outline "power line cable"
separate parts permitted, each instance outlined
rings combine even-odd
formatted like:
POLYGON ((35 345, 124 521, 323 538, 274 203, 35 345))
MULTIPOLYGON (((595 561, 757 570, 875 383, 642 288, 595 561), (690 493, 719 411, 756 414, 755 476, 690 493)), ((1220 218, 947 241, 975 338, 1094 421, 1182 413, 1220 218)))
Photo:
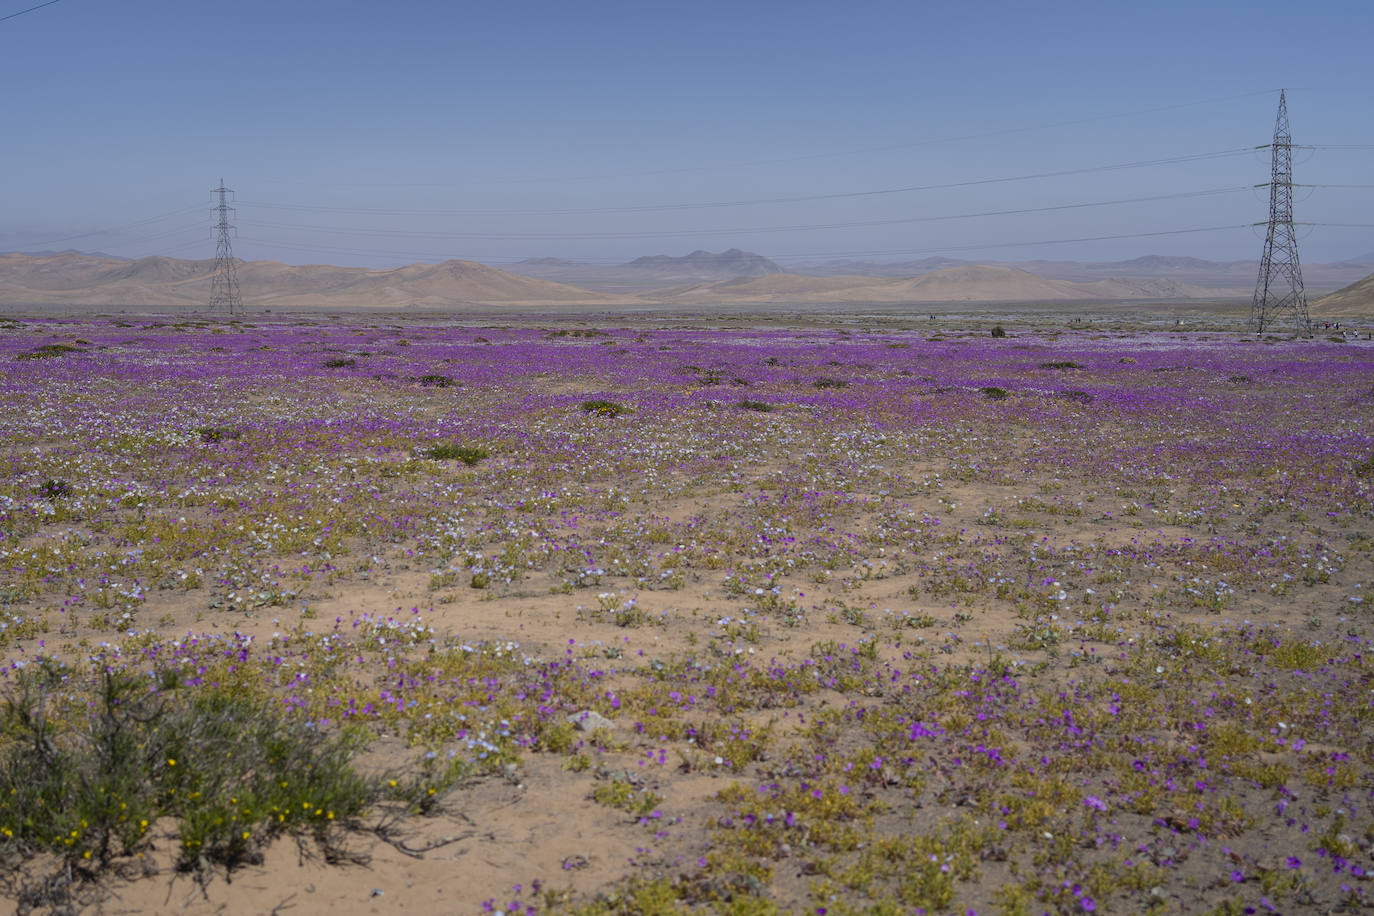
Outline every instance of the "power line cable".
MULTIPOLYGON (((1263 223, 1158 231, 1152 232, 1050 240, 997 243, 986 243, 919 249, 878 249, 859 251, 820 253, 800 255, 782 254, 769 256, 775 260, 828 259, 907 256, 990 249, 1013 248, 1110 240, 1167 236, 1246 229, 1263 223)), ((1347 224, 1314 222, 1295 224, 1313 227, 1374 228, 1374 224, 1347 224)))
POLYGON ((597 233, 584 232, 566 233, 518 233, 498 234, 487 232, 434 232, 310 225, 251 220, 241 221, 242 225, 346 235, 369 235, 440 240, 499 240, 503 241, 588 239, 609 240, 632 238, 665 238, 713 236, 725 232, 733 234, 764 234, 785 232, 838 230, 1062 211, 1139 203, 1196 198, 1251 191, 1251 185, 1101 201, 931 216, 908 217, 874 220, 754 227, 742 227, 677 230, 644 230, 629 232, 597 233))
MULTIPOLYGON (((1249 224, 1217 226, 1146 232, 1031 241, 986 243, 971 244, 921 249, 910 253, 920 254, 991 249, 1016 248, 1113 240, 1169 236, 1226 231, 1249 228, 1249 224)), ((898 250, 890 253, 898 254, 907 252, 898 250)))
MULTIPOLYGON (((1011 242, 982 243, 921 249, 876 250, 863 252, 819 253, 807 256, 815 258, 832 258, 866 256, 889 256, 1028 247, 1126 239, 1157 237, 1250 229, 1251 223, 1229 225, 1057 239, 1011 242)), ((452 253, 440 254, 391 251, 284 243, 271 239, 249 237, 240 241, 279 247, 290 250, 344 254, 368 257, 381 257, 415 261, 428 261, 452 258, 452 253)))
MULTIPOLYGON (((1086 125, 1103 121, 1134 117, 1274 94, 1278 89, 1266 89, 1225 96, 1126 111, 1118 111, 1076 119, 1042 123, 970 134, 927 138, 906 143, 778 157, 679 168, 623 172, 611 175, 560 176, 559 181, 591 181, 749 168, 896 151, 1066 127, 1086 125)), ((402 183, 362 182, 323 185, 329 187, 453 188, 466 186, 442 182, 406 182, 402 183)), ((504 179, 500 183, 525 183, 546 182, 548 178, 525 177, 504 179)))
POLYGON ((1241 147, 1226 150, 1172 157, 1012 176, 976 179, 940 184, 916 185, 884 189, 797 196, 709 202, 617 207, 572 208, 532 210, 487 210, 352 208, 280 204, 240 201, 240 206, 303 212, 360 213, 394 215, 480 215, 533 216, 660 212, 705 209, 716 209, 815 201, 859 198, 1027 181, 1215 159, 1254 153, 1254 147, 1241 147))
POLYGON ((200 212, 203 208, 199 206, 192 206, 169 212, 111 228, 97 230, 71 235, 41 240, 28 243, 28 247, 43 246, 81 239, 113 234, 129 229, 193 212, 200 212))
POLYGON ((54 4, 61 0, 47 0, 47 1, 20 11, 0 17, 0 23, 34 11, 54 4))

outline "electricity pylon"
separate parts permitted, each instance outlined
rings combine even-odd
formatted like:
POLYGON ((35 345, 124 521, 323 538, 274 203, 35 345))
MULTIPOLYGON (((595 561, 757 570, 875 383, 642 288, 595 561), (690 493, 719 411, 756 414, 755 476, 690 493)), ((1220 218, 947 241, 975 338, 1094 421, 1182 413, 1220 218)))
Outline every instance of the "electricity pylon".
POLYGON ((1292 209, 1292 187, 1291 138, 1287 112, 1285 91, 1281 90, 1272 148, 1272 169, 1270 187, 1270 204, 1266 238, 1251 310, 1250 322, 1258 334, 1291 314, 1297 336, 1309 337, 1313 334, 1302 279, 1292 209))
POLYGON ((230 238, 232 227, 229 222, 229 214, 234 210, 226 204, 226 195, 234 193, 225 187, 222 178, 219 187, 211 191, 218 196, 218 203, 214 210, 218 214, 216 259, 208 308, 213 313, 224 310, 230 317, 242 313, 243 309, 230 238))

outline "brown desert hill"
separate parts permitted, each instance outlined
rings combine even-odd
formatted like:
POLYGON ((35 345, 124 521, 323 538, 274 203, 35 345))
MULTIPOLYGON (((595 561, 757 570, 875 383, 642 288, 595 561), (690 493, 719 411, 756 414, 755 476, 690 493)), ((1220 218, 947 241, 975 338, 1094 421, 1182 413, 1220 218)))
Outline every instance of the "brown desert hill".
POLYGON ((136 261, 63 252, 58 254, 38 256, 11 254, 0 256, 0 283, 38 290, 80 290, 120 283, 142 284, 175 281, 206 272, 213 266, 213 261, 182 261, 161 257, 151 257, 136 261))
POLYGON ((1200 285, 1172 278, 1141 278, 1113 277, 1108 279, 1083 283, 1082 287, 1094 289, 1100 298, 1116 300, 1127 299, 1166 299, 1243 298, 1249 296, 1251 291, 1248 287, 1238 286, 1217 287, 1200 285))
POLYGON ((439 297, 450 295, 455 291, 461 290, 463 295, 473 300, 514 301, 587 301, 595 297, 585 290, 560 283, 519 276, 472 261, 450 260, 437 265, 416 264, 401 268, 389 275, 388 286, 398 282, 407 288, 428 296, 439 297))
POLYGON ((776 263, 758 254, 734 248, 718 253, 698 250, 681 257, 662 255, 644 256, 619 265, 583 263, 557 258, 530 258, 509 266, 511 273, 567 284, 600 292, 620 293, 632 295, 654 291, 657 296, 666 290, 678 291, 702 285, 729 281, 740 278, 760 277, 785 273, 776 263))
POLYGON ((909 302, 1082 300, 1105 297, 1093 285, 1050 280, 1020 269, 985 265, 959 265, 938 270, 912 278, 894 279, 861 276, 827 277, 781 274, 698 285, 659 293, 657 297, 674 302, 760 302, 783 301, 814 302, 909 302))
POLYGON ((0 256, 0 302, 11 304, 81 304, 100 305, 119 304, 178 305, 188 301, 182 287, 204 278, 207 296, 213 261, 187 261, 158 257, 147 258, 134 261, 108 257, 98 257, 67 252, 49 256, 11 254, 0 256))
POLYGON ((1360 280, 1321 298, 1311 304, 1310 311, 1313 318, 1354 318, 1367 321, 1374 320, 1374 273, 1360 280))
POLYGON ((683 303, 732 302, 736 303, 788 301, 800 302, 831 301, 848 298, 857 289, 885 286, 886 280, 859 276, 817 277, 785 273, 779 273, 758 277, 742 277, 709 283, 703 283, 657 291, 648 294, 661 301, 683 303))
POLYGON ((318 307, 404 306, 438 308, 457 303, 526 305, 545 304, 628 304, 639 301, 631 297, 590 291, 568 285, 511 274, 473 261, 451 260, 436 265, 414 264, 390 270, 314 266, 299 268, 269 262, 259 271, 254 261, 240 269, 239 276, 245 299, 275 306, 318 307))
MULTIPOLYGON (((982 302, 1026 302, 1224 297, 1236 291, 1207 288, 1172 279, 1108 278, 1087 282, 1050 278, 1019 268, 984 264, 960 264, 905 278, 873 276, 811 276, 778 272, 699 280, 650 291, 593 291, 547 279, 512 273, 471 261, 452 260, 437 264, 414 264, 387 270, 321 265, 294 266, 275 261, 237 262, 237 273, 245 305, 263 307, 341 308, 396 307, 439 309, 460 304, 522 306, 672 304, 982 302)), ((208 301, 214 261, 153 257, 131 260, 67 252, 53 255, 0 255, 0 305, 140 305, 197 308, 208 301)), ((712 261, 741 259, 728 252, 712 261)))
MULTIPOLYGON (((306 307, 443 307, 455 304, 632 304, 639 300, 516 275, 470 261, 450 260, 437 265, 417 264, 391 270, 310 265, 297 267, 274 261, 237 262, 236 269, 245 304, 306 307)), ((131 261, 114 258, 64 253, 48 256, 13 254, 0 256, 0 303, 15 305, 107 305, 200 306, 209 299, 214 260, 183 260, 156 256, 131 261)))
POLYGON ((1216 290, 1171 280, 1137 280, 1116 278, 1084 282, 1049 279, 1022 269, 1002 266, 970 264, 948 267, 913 277, 896 279, 871 276, 822 277, 783 273, 675 287, 642 294, 661 302, 680 304, 799 302, 803 303, 863 302, 868 303, 938 302, 1026 302, 1221 297, 1234 291, 1216 290))
POLYGON ((1101 298, 1101 294, 1084 284, 1048 279, 1018 268, 974 264, 951 267, 885 285, 884 292, 898 301, 1028 301, 1079 300, 1101 298))
POLYGON ((211 260, 184 260, 158 256, 152 256, 132 261, 122 262, 122 266, 111 269, 106 282, 128 281, 143 284, 169 283, 174 284, 197 280, 209 274, 213 269, 215 261, 211 260))
MULTIPOLYGON (((1237 290, 1207 287, 1171 279, 1127 278, 1115 277, 1087 282, 1051 278, 1020 268, 995 265, 970 264, 943 268, 908 279, 891 281, 881 289, 885 301, 962 301, 1015 302, 1105 300, 1222 298, 1238 295, 1237 290)), ((853 290, 855 298, 867 298, 875 292, 874 287, 853 290)))

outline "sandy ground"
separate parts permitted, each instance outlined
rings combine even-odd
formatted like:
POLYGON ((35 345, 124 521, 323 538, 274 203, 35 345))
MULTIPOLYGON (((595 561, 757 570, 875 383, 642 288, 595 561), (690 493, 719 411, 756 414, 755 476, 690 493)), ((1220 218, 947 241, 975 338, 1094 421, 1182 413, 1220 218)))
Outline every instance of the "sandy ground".
MULTIPOLYGON (((605 587, 633 593, 647 622, 624 627, 594 610, 600 586, 560 592, 561 572, 538 568, 510 585, 477 590, 461 580, 436 586, 428 563, 404 558, 395 543, 354 543, 350 554, 385 558, 365 573, 347 569, 306 586, 293 606, 241 608, 208 590, 152 590, 137 615, 169 638, 192 632, 246 634, 265 644, 274 636, 366 616, 417 615, 443 639, 518 642, 527 653, 550 659, 575 650, 575 658, 619 665, 606 684, 631 688, 638 658, 685 658, 708 649, 719 658, 750 657, 794 664, 814 656, 816 644, 877 641, 877 664, 908 670, 914 652, 925 664, 948 669, 1006 661, 1035 672, 1036 684, 1067 689, 1085 678, 1083 662, 1168 630, 1253 628, 1300 634, 1367 631, 1367 616, 1352 615, 1350 597, 1374 578, 1369 548, 1374 522, 1367 511, 1329 527, 1318 505, 1287 512, 1238 495, 1220 530, 1215 516, 1189 520, 1169 507, 1129 509, 1132 499, 1103 493, 1100 480, 1047 471, 1042 476, 999 483, 954 480, 878 495, 859 492, 829 520, 798 524, 797 535, 875 530, 886 507, 899 501, 912 517, 939 517, 941 530, 988 538, 985 550, 1010 558, 1034 544, 1051 553, 1079 549, 1097 555, 1126 545, 1157 545, 1158 563, 1123 580, 1087 572, 1059 580, 1071 594, 1052 623, 985 589, 932 588, 932 579, 912 563, 928 544, 902 555, 900 538, 843 567, 776 578, 782 595, 797 594, 806 619, 794 627, 781 612, 757 615, 747 636, 737 625, 748 598, 730 592, 723 570, 748 564, 744 553, 687 569, 678 588, 628 588, 626 579, 605 587), (1197 554, 1172 549, 1218 535, 1339 544, 1347 561, 1329 578, 1279 595, 1255 580, 1220 609, 1183 604, 1178 582, 1197 573, 1197 554), (1028 626, 1052 626, 1056 645, 1027 642, 1028 626)), ((109 878, 77 895, 101 913, 471 913, 515 899, 543 907, 562 896, 582 901, 633 876, 685 873, 712 849, 707 815, 717 811, 716 793, 741 775, 696 759, 682 741, 664 742, 621 726, 609 746, 596 750, 593 769, 576 772, 557 754, 528 754, 516 770, 467 780, 448 794, 436 816, 403 818, 386 838, 364 829, 346 840, 353 863, 326 862, 315 845, 283 838, 267 849, 261 864, 197 874, 176 871, 170 824, 143 861, 124 865, 137 879, 109 878), (657 830, 589 797, 611 773, 625 773, 662 796, 663 826, 657 830), (668 764, 644 766, 645 757, 667 749, 668 764)), ((783 468, 775 462, 746 466, 732 488, 700 476, 679 482, 670 496, 640 488, 623 508, 625 516, 674 522, 696 517, 728 527, 732 518, 758 518, 752 504, 783 468)), ((743 718, 774 727, 779 749, 822 712, 882 701, 859 692, 820 691, 787 708, 749 710, 743 718)), ((845 320, 983 335, 987 324, 1009 319, 1063 327, 1065 313, 986 308, 972 322, 942 314, 934 321, 878 314, 845 320)), ((777 861, 774 898, 800 912, 813 871, 800 847, 777 861)), ((87 615, 44 636, 46 652, 74 657, 109 634, 87 615)), ((1231 322, 1193 303, 1161 310, 1152 320, 1162 329, 1185 319, 1202 334, 1231 322)), ((938 452, 886 464, 887 479, 926 480, 945 466, 938 452)), ((1158 891, 1165 912, 1193 912, 1201 896, 1182 878, 1158 891)), ((362 761, 381 770, 411 750, 393 737, 372 745, 362 761)), ((934 791, 924 815, 951 814, 960 806, 934 791)), ((1104 331, 1126 319, 1113 309, 1087 318, 1104 331)), ((1265 844, 1261 832, 1234 845, 1256 856, 1265 844)), ((990 892, 973 889, 965 897, 993 912, 990 892)), ((984 864, 985 878, 1007 877, 994 856, 984 864)), ((825 324, 820 314, 790 316, 788 324, 825 324)), ((30 639, 10 645, 11 656, 38 651, 30 639)), ((773 771, 765 759, 750 766, 755 778, 773 771)), ((1028 438, 1030 433, 1002 427, 998 435, 1028 438)))

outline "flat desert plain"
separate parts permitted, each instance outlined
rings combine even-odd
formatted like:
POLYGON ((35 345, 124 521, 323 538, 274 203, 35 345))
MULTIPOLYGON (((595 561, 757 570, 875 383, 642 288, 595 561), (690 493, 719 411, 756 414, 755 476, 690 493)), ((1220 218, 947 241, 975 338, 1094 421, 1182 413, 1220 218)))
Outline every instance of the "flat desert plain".
POLYGON ((870 913, 987 914, 1360 912, 1374 904, 1374 615, 1374 343, 1263 338, 1222 330, 1067 326, 907 321, 501 320, 485 324, 367 315, 194 320, 127 315, 0 319, 0 849, 7 902, 23 913, 870 913))

